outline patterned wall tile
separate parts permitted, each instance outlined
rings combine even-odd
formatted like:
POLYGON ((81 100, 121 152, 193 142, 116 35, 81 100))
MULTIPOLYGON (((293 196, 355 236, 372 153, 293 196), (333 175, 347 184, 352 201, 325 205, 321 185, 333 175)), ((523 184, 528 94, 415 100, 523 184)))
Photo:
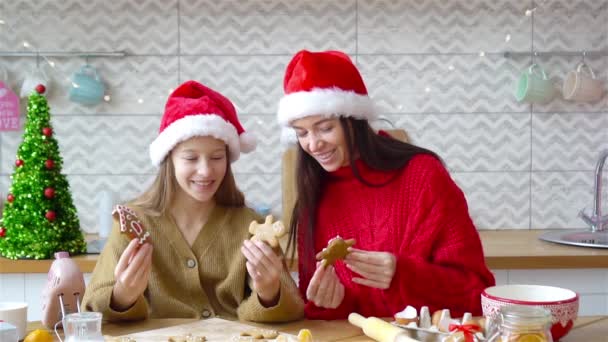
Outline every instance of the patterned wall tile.
POLYGON ((229 98, 235 105, 240 115, 247 113, 276 113, 278 102, 283 94, 282 86, 284 71, 291 56, 224 56, 222 57, 182 57, 181 62, 181 70, 180 77, 182 81, 193 79, 201 82, 220 92, 229 98))
POLYGON ((116 51, 123 50, 131 54, 177 54, 178 39, 177 0, 108 1, 98 0, 85 2, 76 0, 62 1, 47 0, 43 1, 19 0, 6 2, 5 6, 7 27, 12 28, 9 34, 0 34, 0 46, 7 47, 11 51, 116 51), (23 41, 27 41, 31 47, 27 48, 23 47, 23 41))
MULTIPOLYGON (((545 71, 548 78, 552 80, 556 90, 555 96, 551 101, 546 104, 532 106, 535 112, 589 112, 608 111, 608 95, 606 94, 599 100, 594 103, 584 103, 569 101, 565 100, 563 94, 563 86, 569 72, 577 70, 577 66, 582 60, 582 54, 581 56, 571 57, 556 56, 536 58, 537 62, 545 71)), ((608 56, 605 57, 585 58, 587 64, 593 71, 597 79, 602 81, 604 89, 608 89, 608 56)), ((583 72, 589 75, 589 71, 583 67, 583 72)))
MULTIPOLYGON (((150 161, 148 153, 148 146, 156 136, 160 120, 158 116, 98 116, 54 116, 52 122, 55 133, 55 137, 58 141, 63 162, 62 174, 88 174, 107 175, 152 173, 156 172, 150 161)), ((14 160, 14 156, 23 139, 21 131, 4 135, 3 143, 1 149, 3 158, 0 170, 4 173, 12 173, 14 160)))
POLYGON ((593 202, 593 172, 532 172, 532 208, 531 223, 533 228, 543 229, 544 228, 586 228, 585 224, 578 216, 579 211, 586 207, 591 209, 593 202))
POLYGON ((454 179, 464 192, 468 202, 470 215, 478 229, 528 229, 530 214, 530 178, 528 172, 485 172, 483 173, 451 173, 454 179))
POLYGON ((438 114, 392 115, 387 117, 397 127, 405 129, 414 144, 433 150, 443 158, 450 170, 458 172, 469 171, 526 171, 530 169, 530 114, 487 114, 438 114))
MULTIPOLYGON (((2 78, 3 83, 7 84, 19 97, 20 91, 24 80, 29 73, 36 68, 36 59, 34 58, 0 57, 0 78, 2 78), (4 79, 4 73, 6 73, 6 79, 4 79)), ((1 32, 0 36, 2 36, 1 32)))
POLYGON ((11 174, 14 170, 14 165, 16 158, 16 152, 18 147, 22 140, 23 131, 10 131, 6 132, 0 132, 0 174, 11 174))
POLYGON ((558 114, 533 114, 532 123, 532 169, 540 171, 573 171, 594 170, 601 150, 608 148, 608 115, 604 113, 576 114, 572 113, 560 113, 558 114))
POLYGON ((530 17, 524 14, 531 4, 531 0, 502 0, 498 1, 486 0, 468 1, 464 0, 452 1, 430 0, 424 1, 406 1, 383 0, 379 1, 358 1, 358 52, 363 53, 436 53, 491 52, 501 52, 506 50, 517 51, 529 49, 532 26, 530 17))
POLYGON ((245 195, 247 205, 253 208, 263 206, 271 208, 271 212, 278 218, 282 215, 281 174, 261 174, 239 173, 234 173, 238 188, 242 190, 245 195))
POLYGON ((140 175, 68 175, 73 200, 78 212, 82 230, 89 233, 98 231, 97 221, 98 217, 97 209, 98 205, 98 194, 102 191, 108 191, 112 193, 114 203, 123 203, 134 198, 145 190, 153 180, 156 174, 142 174, 140 175))
POLYGON ((228 1, 198 0, 180 1, 180 44, 181 52, 186 54, 229 55, 260 54, 292 54, 301 49, 323 50, 333 49, 355 52, 356 16, 356 1, 350 0, 344 1, 340 0, 322 1, 308 0, 300 1, 278 0, 270 1, 264 0, 228 1))
POLYGON ((281 173, 281 161, 283 151, 281 147, 280 136, 280 129, 274 114, 269 115, 244 115, 239 118, 246 131, 255 135, 257 139, 257 146, 255 151, 247 154, 241 154, 240 159, 235 162, 232 169, 237 173, 252 173, 256 174, 269 173, 281 173))
POLYGON ((608 48, 608 31, 606 23, 608 23, 608 2, 595 0, 554 0, 552 1, 536 1, 536 7, 534 11, 534 45, 536 49, 541 51, 562 50, 604 50, 608 48))
POLYGON ((52 79, 51 88, 48 98, 53 114, 88 114, 95 115, 101 113, 141 114, 158 114, 162 113, 169 92, 177 86, 178 57, 125 57, 123 58, 93 58, 89 60, 89 64, 96 68, 99 76, 104 83, 109 100, 94 106, 86 106, 69 101, 69 90, 72 86, 72 75, 80 69, 86 62, 81 59, 57 59, 49 58, 49 62, 54 64, 48 76, 52 79))
POLYGON ((526 64, 520 61, 504 58, 500 56, 455 56, 441 55, 419 56, 374 55, 358 57, 357 61, 371 95, 384 113, 416 113, 425 112, 429 113, 511 112, 526 112, 528 105, 517 103, 513 95, 515 81, 518 73, 526 64))

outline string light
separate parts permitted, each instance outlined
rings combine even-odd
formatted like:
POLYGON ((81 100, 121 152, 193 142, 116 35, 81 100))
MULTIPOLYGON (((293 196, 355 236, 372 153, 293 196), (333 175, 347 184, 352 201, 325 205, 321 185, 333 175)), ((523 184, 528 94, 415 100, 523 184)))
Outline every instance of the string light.
POLYGON ((27 41, 23 41, 23 46, 27 48, 31 46, 30 45, 27 41))
POLYGON ((141 104, 145 101, 141 98, 140 98, 136 101, 140 104, 141 104))
POLYGON ((480 57, 484 57, 485 56, 485 52, 484 51, 480 51, 479 54, 480 57))
POLYGON ((105 95, 104 98, 105 101, 108 102, 112 99, 111 98, 110 95, 105 95))
POLYGON ((509 42, 511 39, 511 35, 509 34, 507 34, 505 38, 505 42, 509 42))
POLYGON ((536 11, 538 7, 535 7, 531 9, 527 9, 525 13, 526 16, 530 16, 536 11))

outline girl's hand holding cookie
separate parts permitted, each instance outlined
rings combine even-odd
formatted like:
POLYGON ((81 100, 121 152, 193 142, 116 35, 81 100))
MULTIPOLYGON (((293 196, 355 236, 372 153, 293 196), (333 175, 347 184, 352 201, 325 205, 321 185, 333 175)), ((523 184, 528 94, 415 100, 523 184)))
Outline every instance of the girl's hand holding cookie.
POLYGON ((366 286, 382 289, 388 289, 390 285, 396 270, 396 257, 392 253, 384 252, 375 252, 362 250, 350 247, 349 249, 350 253, 346 256, 345 261, 348 268, 363 277, 353 277, 353 282, 366 286))
POLYGON ((261 302, 264 306, 269 307, 276 305, 278 301, 280 293, 280 275, 282 271, 283 265, 281 258, 265 243, 259 240, 255 241, 245 240, 241 248, 243 254, 247 260, 246 267, 250 276, 253 281, 253 286, 261 302))
POLYGON ((140 244, 139 240, 136 238, 131 240, 129 244, 120 257, 114 272, 115 279, 110 306, 117 311, 124 311, 131 307, 147 287, 152 263, 152 245, 148 243, 140 244))
POLYGON ((306 296, 308 300, 314 302, 316 306, 324 308, 335 309, 342 303, 345 293, 345 289, 343 285, 336 274, 334 267, 332 265, 324 266, 321 261, 317 263, 317 268, 311 279, 306 292, 306 296))

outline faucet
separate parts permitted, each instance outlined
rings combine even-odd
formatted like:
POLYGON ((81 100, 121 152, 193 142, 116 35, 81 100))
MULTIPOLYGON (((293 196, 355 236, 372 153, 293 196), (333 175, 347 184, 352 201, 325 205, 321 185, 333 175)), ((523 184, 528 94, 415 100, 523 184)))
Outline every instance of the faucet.
POLYGON ((579 215, 591 228, 591 232, 595 232, 604 231, 604 226, 608 221, 608 215, 602 216, 601 212, 602 192, 602 173, 605 162, 608 157, 608 150, 603 150, 600 155, 599 159, 596 166, 595 175, 595 186, 594 184, 595 192, 593 209, 593 213, 591 216, 587 214, 582 209, 579 213, 579 215))

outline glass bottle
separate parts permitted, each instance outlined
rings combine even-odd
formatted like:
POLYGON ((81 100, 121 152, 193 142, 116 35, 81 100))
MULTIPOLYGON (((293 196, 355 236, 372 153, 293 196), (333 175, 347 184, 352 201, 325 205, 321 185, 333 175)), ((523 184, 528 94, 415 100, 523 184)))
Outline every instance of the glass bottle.
POLYGON ((502 307, 496 320, 495 333, 489 338, 488 342, 553 342, 552 336, 550 331, 551 323, 551 314, 549 310, 541 307, 523 306, 514 305, 512 306, 506 306, 502 307))

